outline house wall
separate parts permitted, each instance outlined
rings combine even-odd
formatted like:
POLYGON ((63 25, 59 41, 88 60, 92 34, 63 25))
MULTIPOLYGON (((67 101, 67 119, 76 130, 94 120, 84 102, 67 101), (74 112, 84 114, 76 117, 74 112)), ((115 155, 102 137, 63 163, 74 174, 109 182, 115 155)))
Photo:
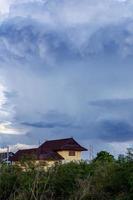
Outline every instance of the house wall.
POLYGON ((57 153, 61 155, 66 161, 77 161, 81 159, 81 152, 79 151, 75 151, 75 156, 69 156, 69 151, 58 151, 57 153))
MULTIPOLYGON (((61 155, 64 159, 63 161, 58 161, 62 163, 63 163, 71 161, 77 161, 81 160, 81 152, 79 151, 75 151, 75 156, 69 156, 69 151, 58 151, 57 153, 61 155)), ((37 168, 40 164, 40 166, 44 166, 44 169, 48 169, 46 168, 53 166, 55 163, 55 161, 49 161, 37 160, 36 159, 35 164, 37 168)), ((22 167, 23 168, 21 163, 19 162, 14 162, 11 164, 16 164, 22 167)))

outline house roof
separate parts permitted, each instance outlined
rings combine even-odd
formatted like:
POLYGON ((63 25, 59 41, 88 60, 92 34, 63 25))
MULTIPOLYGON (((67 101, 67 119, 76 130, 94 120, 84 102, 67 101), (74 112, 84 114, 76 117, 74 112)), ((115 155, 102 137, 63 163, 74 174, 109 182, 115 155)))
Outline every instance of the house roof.
POLYGON ((12 161, 18 161, 24 158, 24 157, 36 159, 41 160, 63 160, 64 158, 60 155, 59 155, 57 151, 69 150, 80 151, 87 151, 87 149, 78 144, 73 138, 65 138, 67 139, 62 139, 46 141, 41 145, 37 148, 27 149, 20 150, 16 152, 16 154, 12 157, 9 159, 12 161))
POLYGON ((35 149, 25 149, 17 151, 15 155, 9 159, 12 161, 18 161, 24 159, 22 158, 27 158, 41 160, 63 160, 64 158, 56 152, 51 151, 47 151, 40 154, 38 150, 38 148, 33 148, 35 149))
POLYGON ((44 152, 44 153, 39 155, 39 160, 64 160, 64 158, 56 152, 52 151, 47 151, 49 152, 44 152))
POLYGON ((25 157, 34 157, 32 158, 37 157, 37 148, 33 148, 31 149, 26 149, 18 150, 13 157, 10 158, 11 161, 17 161, 23 159, 25 157))
POLYGON ((65 138, 67 139, 62 139, 54 140, 46 141, 39 147, 40 151, 40 152, 45 151, 51 151, 49 150, 56 151, 70 150, 83 151, 87 151, 87 149, 78 144, 73 138, 65 138))

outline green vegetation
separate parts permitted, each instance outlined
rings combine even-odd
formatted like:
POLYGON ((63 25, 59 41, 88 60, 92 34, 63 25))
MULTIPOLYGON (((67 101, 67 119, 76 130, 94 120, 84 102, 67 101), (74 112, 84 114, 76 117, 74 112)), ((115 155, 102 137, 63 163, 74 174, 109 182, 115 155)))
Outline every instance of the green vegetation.
POLYGON ((64 164, 57 164, 51 168, 50 167, 47 171, 42 168, 34 166, 33 162, 28 161, 28 162, 22 161, 26 163, 24 172, 19 166, 13 166, 1 165, 0 172, 0 200, 133 200, 133 162, 131 150, 126 157, 120 156, 116 161, 113 156, 107 152, 103 151, 98 153, 96 158, 90 163, 82 161, 78 163, 72 162, 64 164))

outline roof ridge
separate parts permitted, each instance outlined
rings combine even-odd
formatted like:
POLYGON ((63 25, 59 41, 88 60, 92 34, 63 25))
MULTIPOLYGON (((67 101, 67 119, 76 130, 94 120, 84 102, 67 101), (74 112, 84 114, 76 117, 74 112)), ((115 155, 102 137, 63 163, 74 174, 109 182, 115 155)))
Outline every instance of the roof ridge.
POLYGON ((17 152, 21 151, 30 150, 38 149, 38 147, 34 148, 32 148, 28 149, 30 148, 24 149, 19 149, 17 152))

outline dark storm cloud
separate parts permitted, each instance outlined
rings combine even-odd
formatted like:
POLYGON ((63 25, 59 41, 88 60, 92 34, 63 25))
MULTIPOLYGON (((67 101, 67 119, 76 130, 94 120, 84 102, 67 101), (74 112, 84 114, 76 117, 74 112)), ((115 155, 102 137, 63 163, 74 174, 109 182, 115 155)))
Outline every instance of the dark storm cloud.
POLYGON ((102 108, 107 110, 108 108, 108 111, 119 111, 117 112, 121 111, 125 111, 128 110, 128 113, 132 114, 133 108, 133 100, 132 98, 122 99, 123 98, 119 99, 120 98, 116 99, 115 98, 113 99, 105 99, 97 100, 90 102, 89 101, 89 105, 94 106, 92 107, 96 107, 100 109, 101 108, 102 110, 102 108))
POLYGON ((45 114, 41 114, 41 117, 42 121, 24 122, 20 123, 23 125, 32 127, 37 128, 43 128, 45 131, 45 128, 51 129, 62 128, 70 128, 75 127, 76 129, 76 125, 74 125, 74 119, 71 118, 71 117, 64 114, 64 115, 54 111, 52 111, 48 113, 44 115, 45 114))
POLYGON ((78 62, 79 60, 86 61, 96 59, 102 59, 104 58, 107 63, 111 59, 128 59, 132 59, 133 39, 132 27, 133 25, 133 20, 126 19, 119 24, 115 25, 105 25, 104 28, 98 27, 96 31, 90 35, 89 25, 79 27, 84 30, 88 36, 84 40, 86 41, 79 43, 82 38, 82 34, 78 36, 79 40, 75 41, 71 40, 81 31, 69 26, 65 32, 65 28, 62 30, 58 29, 57 27, 52 29, 46 24, 41 23, 29 18, 16 17, 7 20, 2 23, 0 27, 0 42, 1 46, 0 51, 1 61, 8 62, 18 62, 23 64, 30 63, 35 66, 50 65, 56 65, 60 61, 65 61, 69 60, 78 62), (72 34, 70 36, 68 31, 72 34))
POLYGON ((132 140, 133 140, 133 126, 131 125, 127 122, 120 120, 122 121, 118 120, 104 120, 100 122, 98 126, 98 130, 100 133, 100 137, 101 139, 106 141, 109 142, 126 142, 132 140))

